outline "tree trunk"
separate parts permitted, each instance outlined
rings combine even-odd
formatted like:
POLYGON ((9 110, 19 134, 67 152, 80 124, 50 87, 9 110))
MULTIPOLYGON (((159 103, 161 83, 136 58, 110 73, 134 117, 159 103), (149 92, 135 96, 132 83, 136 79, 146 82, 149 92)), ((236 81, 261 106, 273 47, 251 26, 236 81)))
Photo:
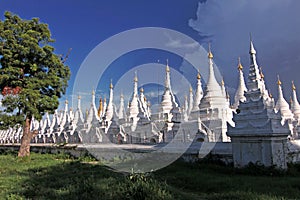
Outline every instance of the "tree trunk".
POLYGON ((26 117, 24 126, 23 127, 23 135, 21 139, 21 143, 20 148, 18 153, 18 157, 21 157, 30 156, 30 142, 33 136, 32 131, 31 133, 30 128, 31 120, 27 117, 26 117))

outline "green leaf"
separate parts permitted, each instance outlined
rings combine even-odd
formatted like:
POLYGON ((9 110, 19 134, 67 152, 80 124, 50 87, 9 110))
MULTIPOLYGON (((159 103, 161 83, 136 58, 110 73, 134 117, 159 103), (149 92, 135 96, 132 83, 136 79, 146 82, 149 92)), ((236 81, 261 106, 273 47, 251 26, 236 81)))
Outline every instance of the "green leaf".
POLYGON ((10 125, 11 126, 33 116, 37 119, 41 118, 45 112, 53 113, 59 104, 59 99, 65 92, 67 87, 67 83, 70 78, 70 68, 62 63, 58 55, 54 54, 54 47, 49 44, 55 41, 51 37, 51 33, 47 24, 40 22, 38 18, 34 18, 30 20, 22 19, 18 16, 9 12, 5 12, 3 21, 0 21, 0 92, 2 93, 5 87, 13 90, 18 87, 21 88, 20 93, 13 95, 4 96, 2 100, 3 111, 0 114, 0 128, 5 128, 10 125))

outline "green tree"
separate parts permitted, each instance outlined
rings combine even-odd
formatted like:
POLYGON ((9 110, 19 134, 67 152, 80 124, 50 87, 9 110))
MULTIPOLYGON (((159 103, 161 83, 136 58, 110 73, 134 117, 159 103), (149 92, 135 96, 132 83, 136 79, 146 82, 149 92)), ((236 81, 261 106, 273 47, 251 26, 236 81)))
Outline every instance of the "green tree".
POLYGON ((59 98, 65 94, 70 75, 70 71, 69 67, 65 65, 60 56, 54 53, 54 47, 49 45, 55 41, 51 38, 51 33, 47 24, 40 22, 38 18, 33 18, 30 20, 25 20, 16 15, 6 11, 4 21, 0 21, 0 91, 3 95, 2 104, 3 109, 0 114, 0 128, 5 128, 19 124, 23 126, 23 135, 21 139, 21 143, 18 156, 22 157, 30 155, 30 141, 37 133, 37 131, 30 131, 30 127, 32 116, 39 121, 46 112, 53 113, 59 104, 59 98))

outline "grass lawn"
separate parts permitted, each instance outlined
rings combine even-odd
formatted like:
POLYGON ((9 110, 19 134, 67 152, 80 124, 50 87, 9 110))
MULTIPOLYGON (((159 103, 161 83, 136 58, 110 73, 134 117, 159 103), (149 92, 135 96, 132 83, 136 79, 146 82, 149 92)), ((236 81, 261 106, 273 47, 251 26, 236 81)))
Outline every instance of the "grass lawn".
POLYGON ((177 161, 171 165, 159 171, 150 174, 136 175, 127 175, 111 171, 99 163, 86 158, 74 159, 64 154, 42 154, 32 153, 30 158, 24 159, 18 159, 15 152, 6 153, 2 152, 0 155, 0 199, 300 199, 300 167, 296 165, 291 166, 287 173, 255 166, 251 166, 242 170, 238 170, 231 167, 209 162, 205 162, 190 164, 177 161))

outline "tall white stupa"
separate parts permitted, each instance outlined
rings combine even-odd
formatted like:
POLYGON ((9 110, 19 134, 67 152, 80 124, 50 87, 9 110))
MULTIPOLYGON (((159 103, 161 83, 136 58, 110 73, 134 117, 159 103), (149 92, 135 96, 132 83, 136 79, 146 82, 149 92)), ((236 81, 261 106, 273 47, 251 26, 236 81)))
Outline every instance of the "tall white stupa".
POLYGON ((201 81, 201 76, 199 71, 198 70, 197 77, 197 84, 196 88, 195 97, 194 99, 192 111, 197 111, 199 110, 199 106, 200 102, 203 97, 203 93, 201 81))
POLYGON ((233 107, 235 110, 238 106, 240 102, 242 102, 246 101, 245 93, 247 90, 244 79, 243 70, 242 72, 243 68, 243 67, 241 63, 240 58, 238 60, 238 67, 239 77, 239 81, 237 89, 235 94, 233 107))
POLYGON ((233 124, 232 120, 229 116, 230 116, 231 109, 229 107, 228 101, 226 97, 225 86, 220 86, 215 77, 213 59, 213 55, 209 46, 208 58, 209 74, 204 96, 201 100, 199 107, 200 115, 200 119, 205 125, 207 127, 212 130, 213 136, 209 138, 211 142, 223 141, 224 142, 230 141, 230 138, 226 135, 227 127, 227 122, 233 124))
POLYGON ((292 95, 291 110, 293 112, 295 120, 296 119, 299 125, 300 119, 300 106, 298 101, 296 92, 296 88, 294 84, 294 82, 292 82, 292 95))
POLYGON ((235 128, 229 125, 227 135, 231 137, 234 165, 237 167, 241 167, 246 165, 250 162, 260 164, 267 166, 271 166, 275 165, 279 168, 287 168, 287 163, 286 157, 287 155, 287 137, 290 133, 290 132, 287 122, 283 126, 281 123, 281 116, 280 112, 276 112, 273 99, 269 97, 265 84, 258 67, 256 60, 256 52, 251 38, 250 40, 250 65, 247 85, 249 90, 245 92, 246 101, 240 103, 238 107, 239 112, 234 115, 233 119, 235 123, 235 128))
POLYGON ((164 92, 162 96, 161 107, 161 112, 166 115, 168 115, 168 120, 170 120, 171 116, 169 116, 170 112, 173 108, 174 107, 178 107, 178 103, 176 102, 175 97, 171 88, 171 87, 170 68, 167 59, 167 63, 165 71, 166 72, 165 81, 165 87, 164 92))
POLYGON ((278 90, 278 99, 275 106, 275 112, 279 112, 279 110, 282 118, 282 122, 281 120, 282 126, 286 121, 290 121, 289 124, 291 124, 291 121, 293 117, 293 115, 289 107, 289 105, 285 99, 283 95, 282 87, 282 83, 279 78, 279 75, 278 78, 278 82, 277 80, 278 90))

